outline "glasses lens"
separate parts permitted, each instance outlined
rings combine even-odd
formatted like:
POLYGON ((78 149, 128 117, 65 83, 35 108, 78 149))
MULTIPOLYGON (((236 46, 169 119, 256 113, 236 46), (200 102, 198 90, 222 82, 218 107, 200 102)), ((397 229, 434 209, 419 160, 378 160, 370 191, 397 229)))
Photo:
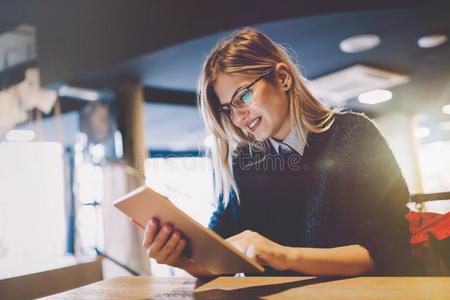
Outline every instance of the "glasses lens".
POLYGON ((251 104, 252 96, 252 91, 250 90, 246 90, 240 95, 240 99, 242 99, 242 100, 246 105, 250 105, 251 104))
POLYGON ((248 107, 251 103, 252 99, 252 91, 248 89, 247 89, 245 90, 244 90, 237 95, 236 95, 231 104, 234 108, 239 109, 244 109, 248 107))

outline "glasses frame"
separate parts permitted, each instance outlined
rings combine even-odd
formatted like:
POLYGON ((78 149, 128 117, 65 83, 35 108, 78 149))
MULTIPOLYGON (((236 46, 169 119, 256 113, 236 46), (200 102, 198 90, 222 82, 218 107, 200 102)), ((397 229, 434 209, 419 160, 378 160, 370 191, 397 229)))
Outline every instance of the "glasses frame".
MULTIPOLYGON (((243 109, 233 105, 233 103, 234 97, 240 92, 244 90, 248 90, 254 86, 255 84, 269 76, 275 71, 275 66, 269 70, 269 71, 264 74, 260 76, 249 84, 237 89, 233 94, 230 101, 228 103, 224 104, 221 105, 219 111, 221 113, 225 113, 231 120, 233 116, 233 109, 237 109, 235 110, 240 111, 243 109), (224 107, 228 107, 225 110, 224 107)), ((246 103, 246 107, 249 107, 248 103, 247 105, 246 103)))

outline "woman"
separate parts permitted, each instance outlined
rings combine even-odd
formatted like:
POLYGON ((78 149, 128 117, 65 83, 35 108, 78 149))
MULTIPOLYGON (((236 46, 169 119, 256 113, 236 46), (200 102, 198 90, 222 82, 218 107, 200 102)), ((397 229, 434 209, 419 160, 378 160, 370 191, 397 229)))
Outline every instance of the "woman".
MULTIPOLYGON (((210 153, 213 161, 216 195, 219 200, 217 208, 208 226, 242 251, 267 267, 266 275, 306 274, 319 276, 373 274, 403 274, 408 268, 408 227, 404 217, 409 194, 399 168, 385 141, 371 121, 363 115, 332 110, 323 105, 309 92, 299 71, 283 47, 275 43, 262 33, 252 28, 245 28, 218 43, 206 59, 200 76, 198 93, 199 103, 207 130, 215 139, 210 153)), ((182 254, 186 241, 176 229, 153 220, 147 224, 143 244, 149 256, 155 258, 157 262, 179 267, 196 276, 210 276, 208 271, 182 254)))

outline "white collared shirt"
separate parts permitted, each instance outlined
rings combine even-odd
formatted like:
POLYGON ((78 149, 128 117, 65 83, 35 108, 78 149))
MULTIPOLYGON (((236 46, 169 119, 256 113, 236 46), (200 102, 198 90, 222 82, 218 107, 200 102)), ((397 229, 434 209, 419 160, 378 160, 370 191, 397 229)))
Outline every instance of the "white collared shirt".
POLYGON ((277 141, 273 138, 269 138, 269 140, 279 155, 280 153, 280 147, 282 152, 287 153, 294 151, 303 156, 304 148, 305 148, 305 144, 300 137, 300 136, 299 132, 295 129, 294 128, 282 142, 277 141))

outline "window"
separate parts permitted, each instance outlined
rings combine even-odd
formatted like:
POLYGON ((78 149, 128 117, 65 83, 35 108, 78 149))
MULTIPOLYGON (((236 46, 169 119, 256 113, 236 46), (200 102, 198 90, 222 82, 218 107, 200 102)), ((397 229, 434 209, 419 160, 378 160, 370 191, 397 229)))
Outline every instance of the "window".
MULTIPOLYGON (((146 160, 145 167, 146 185, 166 196, 179 208, 206 227, 213 210, 213 188, 212 167, 209 159, 204 157, 170 157, 168 158, 150 158, 146 160)), ((157 275, 185 275, 186 273, 180 270, 163 265, 159 265, 153 260, 151 260, 151 266, 152 274, 157 275)))
POLYGON ((419 160, 423 182, 424 193, 431 193, 450 192, 450 140, 444 140, 421 144, 419 150, 419 160))
POLYGON ((63 152, 61 144, 48 142, 8 143, 0 143, 0 254, 0 277, 7 277, 46 270, 67 260, 65 256, 66 250, 66 226, 64 204, 63 152))

